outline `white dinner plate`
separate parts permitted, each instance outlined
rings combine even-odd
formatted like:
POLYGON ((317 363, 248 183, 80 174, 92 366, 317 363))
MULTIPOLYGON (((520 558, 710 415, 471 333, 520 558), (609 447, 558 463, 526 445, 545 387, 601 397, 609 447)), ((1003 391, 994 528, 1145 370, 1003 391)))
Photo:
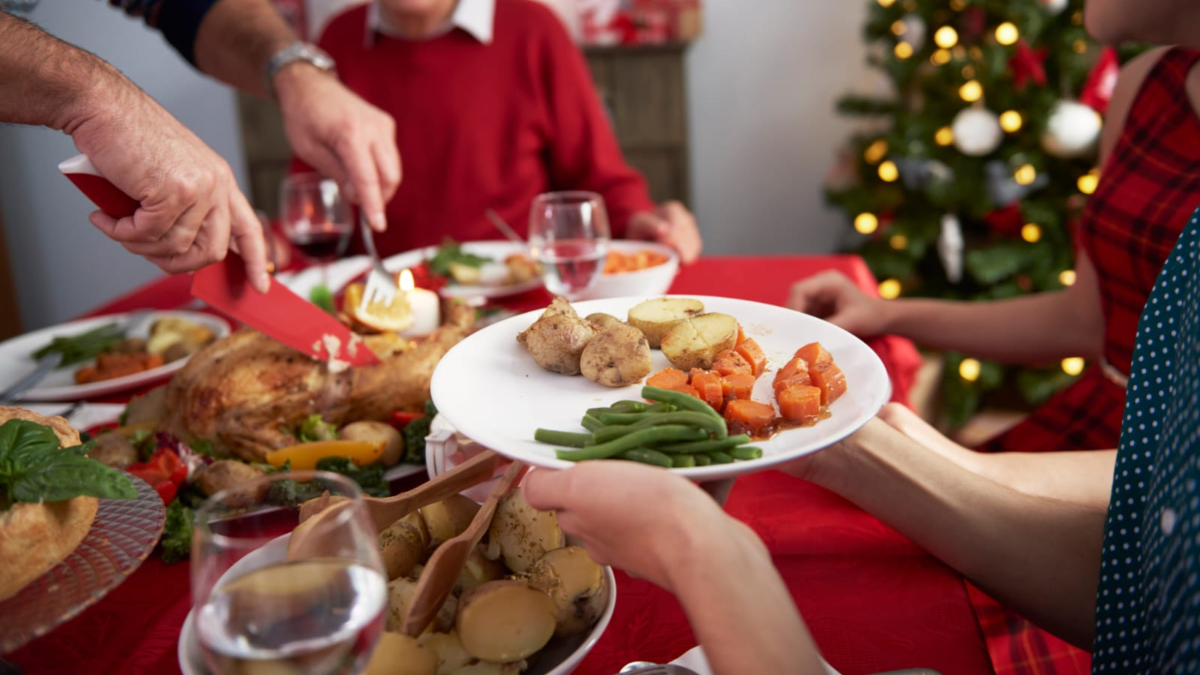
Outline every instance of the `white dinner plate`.
MULTIPOLYGON (((603 387, 581 376, 567 377, 541 369, 515 338, 541 315, 540 310, 513 317, 478 331, 451 349, 437 365, 432 380, 432 397, 441 415, 463 435, 508 457, 541 467, 562 469, 573 463, 555 458, 555 447, 533 441, 536 428, 582 432, 579 421, 588 408, 605 406, 622 399, 640 399, 641 384, 617 388, 603 387)), ((671 469, 694 480, 717 480, 757 471, 821 449, 853 433, 875 415, 890 397, 891 386, 887 371, 877 354, 857 337, 825 321, 779 306, 719 297, 683 296, 702 300, 706 311, 729 314, 738 320, 747 336, 755 339, 768 358, 768 369, 756 382, 753 399, 773 403, 773 372, 784 365, 799 347, 817 340, 827 349, 846 376, 847 391, 829 407, 830 416, 814 425, 782 431, 770 439, 752 444, 763 449, 763 458, 705 467, 671 469)), ((573 303, 580 316, 602 311, 623 318, 629 309, 647 297, 607 299, 573 303)), ((660 351, 654 350, 652 374, 670 365, 660 351)))
MULTIPOLYGON (((183 358, 152 369, 109 380, 80 385, 75 383, 74 374, 80 368, 94 362, 88 361, 54 370, 37 385, 23 393, 20 398, 27 401, 71 401, 112 394, 156 381, 178 371, 188 360, 183 358)), ((0 344, 0 392, 34 370, 37 365, 31 354, 49 343, 53 337, 77 335, 105 324, 126 321, 131 314, 115 314, 64 323, 15 337, 0 344)), ((208 327, 218 339, 230 334, 230 326, 225 320, 210 314, 185 311, 152 311, 129 332, 130 337, 148 337, 150 326, 158 319, 172 317, 180 318, 208 327)))

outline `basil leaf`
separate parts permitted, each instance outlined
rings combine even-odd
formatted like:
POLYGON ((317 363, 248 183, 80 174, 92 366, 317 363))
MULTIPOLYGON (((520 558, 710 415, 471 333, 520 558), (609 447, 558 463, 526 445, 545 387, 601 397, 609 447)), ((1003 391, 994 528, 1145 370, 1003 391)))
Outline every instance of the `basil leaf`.
POLYGON ((97 441, 89 439, 79 445, 63 448, 60 452, 68 452, 79 456, 86 457, 94 447, 97 441))
POLYGON ((137 497, 136 489, 127 474, 80 455, 56 450, 45 454, 43 459, 36 464, 26 467, 24 472, 11 482, 11 495, 20 502, 52 502, 63 501, 85 495, 99 498, 122 499, 132 499, 137 497))
POLYGON ((53 430, 46 426, 25 420, 12 419, 0 426, 0 464, 10 464, 9 472, 17 473, 36 460, 41 453, 57 450, 59 446, 59 440, 53 430))

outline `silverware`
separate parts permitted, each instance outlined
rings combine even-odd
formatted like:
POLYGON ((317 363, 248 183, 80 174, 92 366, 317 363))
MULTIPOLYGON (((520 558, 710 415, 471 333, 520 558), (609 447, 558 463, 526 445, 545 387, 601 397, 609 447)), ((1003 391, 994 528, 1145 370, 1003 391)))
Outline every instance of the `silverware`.
POLYGON ((360 232, 366 249, 371 259, 372 265, 360 304, 360 311, 365 311, 369 305, 375 303, 390 306, 397 296, 397 284, 395 280, 386 270, 383 265, 374 243, 373 233, 365 217, 365 212, 360 210, 359 219, 360 232))
POLYGON ((489 208, 485 211, 488 218, 509 240, 526 247, 526 242, 517 234, 515 230, 502 219, 494 210, 489 208))
POLYGON ((34 370, 0 393, 0 404, 8 404, 17 400, 20 395, 37 384, 58 366, 62 359, 62 354, 58 352, 51 352, 37 361, 37 365, 34 370))
POLYGON ((657 664, 652 662, 638 661, 625 665, 618 673, 618 675, 700 675, 695 671, 686 667, 674 664, 657 664))

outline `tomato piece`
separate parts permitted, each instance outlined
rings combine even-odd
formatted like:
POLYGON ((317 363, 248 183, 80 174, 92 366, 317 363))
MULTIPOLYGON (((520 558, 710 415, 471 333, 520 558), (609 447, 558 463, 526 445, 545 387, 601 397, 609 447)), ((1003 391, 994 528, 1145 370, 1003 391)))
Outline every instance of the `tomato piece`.
POLYGON ((391 425, 398 430, 403 430, 410 423, 425 416, 423 412, 395 411, 392 414, 391 425))

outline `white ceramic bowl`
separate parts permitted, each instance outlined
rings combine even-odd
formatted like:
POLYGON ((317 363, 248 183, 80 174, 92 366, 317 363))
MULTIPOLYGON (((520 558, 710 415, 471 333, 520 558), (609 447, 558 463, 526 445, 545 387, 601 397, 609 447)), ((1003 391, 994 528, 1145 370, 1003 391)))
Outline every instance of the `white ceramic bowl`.
POLYGON ((645 249, 653 250, 669 257, 664 263, 638 271, 602 275, 591 289, 584 293, 581 299, 599 299, 612 297, 665 295, 670 287, 678 271, 679 259, 674 250, 664 245, 652 242, 631 240, 612 240, 609 245, 609 249, 630 255, 645 249))

